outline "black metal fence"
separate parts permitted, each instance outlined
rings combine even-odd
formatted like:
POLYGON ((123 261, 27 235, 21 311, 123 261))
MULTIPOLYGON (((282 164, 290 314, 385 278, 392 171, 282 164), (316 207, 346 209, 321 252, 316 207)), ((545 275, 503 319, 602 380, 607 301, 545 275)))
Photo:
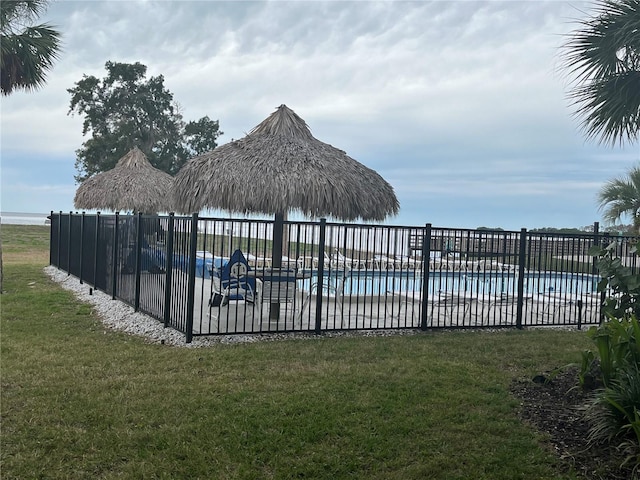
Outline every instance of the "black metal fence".
MULTIPOLYGON (((593 258, 587 254, 592 245, 612 241, 599 233, 597 223, 592 234, 565 235, 519 232, 404 226, 287 221, 136 215, 90 215, 59 212, 51 215, 50 263, 90 285, 185 334, 187 343, 196 335, 269 332, 430 328, 480 328, 542 326, 578 326, 600 322, 601 295, 595 291, 599 278, 593 258), (239 255, 245 263, 241 272, 232 268, 239 255)), ((626 264, 636 267, 637 257, 629 250, 635 238, 618 237, 618 255, 626 264)))

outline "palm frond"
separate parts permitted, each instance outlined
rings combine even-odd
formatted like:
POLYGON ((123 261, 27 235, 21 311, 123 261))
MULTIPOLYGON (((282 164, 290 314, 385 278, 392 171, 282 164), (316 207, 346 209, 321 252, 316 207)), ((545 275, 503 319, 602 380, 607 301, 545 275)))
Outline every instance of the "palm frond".
POLYGON ((564 63, 570 76, 574 77, 574 85, 569 94, 576 116, 582 119, 582 126, 587 138, 599 138, 601 142, 611 144, 622 143, 626 140, 633 142, 637 141, 640 115, 640 0, 601 0, 596 3, 595 16, 578 22, 579 28, 571 34, 563 47, 565 52, 564 63))
POLYGON ((52 25, 44 24, 33 26, 28 25, 44 10, 48 2, 41 0, 24 0, 22 1, 5 1, 0 3, 0 86, 3 94, 8 95, 17 89, 32 90, 41 87, 45 81, 46 73, 58 58, 61 48, 61 35, 52 25))
POLYGON ((640 220, 640 167, 635 167, 629 170, 625 177, 616 178, 609 181, 603 186, 598 195, 599 206, 605 220, 613 224, 620 220, 623 216, 628 216, 632 218, 637 227, 640 220))

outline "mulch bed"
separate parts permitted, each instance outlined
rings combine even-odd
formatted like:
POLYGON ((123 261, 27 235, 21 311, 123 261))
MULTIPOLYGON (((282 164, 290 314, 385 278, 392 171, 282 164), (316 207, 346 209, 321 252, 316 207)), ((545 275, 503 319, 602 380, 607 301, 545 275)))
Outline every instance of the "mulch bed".
POLYGON ((578 408, 585 404, 594 392, 584 390, 578 386, 577 368, 569 368, 556 375, 538 376, 534 379, 513 382, 511 389, 515 397, 521 401, 520 417, 540 432, 548 434, 550 447, 559 458, 566 471, 573 471, 581 478, 589 480, 640 480, 640 475, 633 476, 632 464, 621 468, 625 456, 612 447, 605 445, 588 445, 587 440, 589 427, 578 408))

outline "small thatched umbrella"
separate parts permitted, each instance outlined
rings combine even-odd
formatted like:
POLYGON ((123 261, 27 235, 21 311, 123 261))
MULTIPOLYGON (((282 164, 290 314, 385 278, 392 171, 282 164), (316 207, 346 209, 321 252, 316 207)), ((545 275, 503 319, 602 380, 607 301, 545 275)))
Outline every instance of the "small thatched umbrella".
POLYGON ((79 209, 104 209, 114 211, 129 210, 145 213, 154 213, 173 210, 171 202, 171 194, 173 183, 173 177, 166 173, 153 167, 139 147, 135 147, 121 158, 113 169, 96 175, 86 180, 78 187, 74 200, 75 207, 79 209))

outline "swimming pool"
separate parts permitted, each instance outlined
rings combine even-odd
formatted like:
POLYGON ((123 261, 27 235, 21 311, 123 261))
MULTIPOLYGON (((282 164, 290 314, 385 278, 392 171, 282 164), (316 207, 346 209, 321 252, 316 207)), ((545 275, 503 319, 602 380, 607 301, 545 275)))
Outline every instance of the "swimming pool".
MULTIPOLYGON (((406 271, 401 272, 387 271, 350 271, 345 277, 333 274, 324 276, 324 283, 330 285, 330 292, 340 287, 340 282, 344 281, 343 294, 347 296, 380 296, 391 292, 422 291, 422 272, 406 271)), ((491 295, 517 292, 518 273, 494 272, 429 272, 429 292, 434 293, 442 291, 463 291, 473 293, 491 295)), ((571 294, 595 293, 600 276, 588 274, 561 272, 527 272, 524 278, 524 294, 556 292, 571 294)), ((317 275, 312 275, 310 279, 300 280, 298 287, 308 292, 311 285, 317 283, 317 275)))

